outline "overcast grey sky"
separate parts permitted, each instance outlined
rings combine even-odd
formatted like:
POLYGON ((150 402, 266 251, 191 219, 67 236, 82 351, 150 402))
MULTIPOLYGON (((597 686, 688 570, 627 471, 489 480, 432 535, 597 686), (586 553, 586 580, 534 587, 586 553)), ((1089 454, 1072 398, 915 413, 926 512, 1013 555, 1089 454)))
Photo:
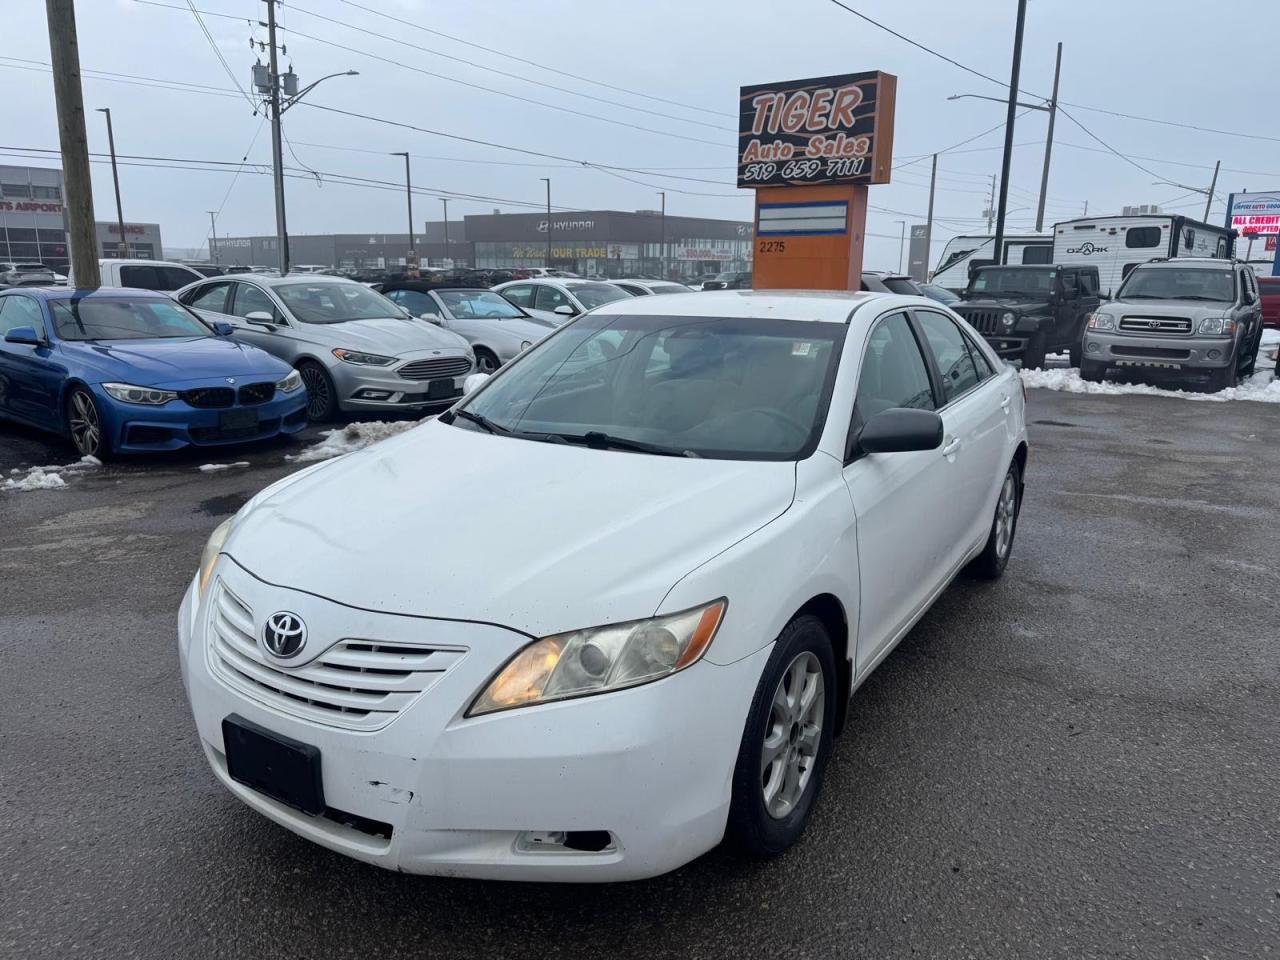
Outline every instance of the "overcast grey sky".
MULTIPOLYGON (((330 79, 307 98, 316 104, 595 163, 654 169, 626 180, 592 170, 299 106, 286 115, 287 165, 401 183, 404 161, 385 152, 411 150, 415 185, 540 204, 548 175, 558 208, 656 209, 656 190, 666 190, 668 213, 750 219, 753 195, 734 187, 736 90, 745 84, 877 69, 899 76, 895 155, 898 161, 949 146, 1003 122, 1003 106, 982 100, 946 101, 954 93, 1004 94, 1000 87, 920 51, 824 0, 647 0, 357 0, 301 0, 283 5, 281 40, 303 85, 327 73, 356 68, 361 76, 330 79), (360 9, 360 5, 429 27, 435 35, 360 9), (541 69, 523 59, 606 84, 613 88, 541 69), (442 77, 491 88, 535 103, 469 87, 442 77)), ((1265 0, 1030 0, 1021 87, 1048 96, 1056 41, 1065 43, 1061 101, 1278 139, 1273 45, 1280 34, 1280 1, 1265 0)), ((111 107, 119 153, 238 162, 270 162, 270 134, 239 94, 191 93, 94 78, 84 79, 85 108, 111 107)), ((235 90, 184 0, 158 0, 180 10, 130 0, 78 0, 81 68, 235 90)), ((208 210, 220 209, 219 235, 267 234, 274 230, 270 177, 245 171, 232 187, 232 167, 213 171, 121 167, 125 218, 160 222, 166 246, 202 246, 208 234, 208 210)), ((1215 159, 1224 161, 1218 192, 1280 187, 1280 143, 1176 128, 1067 107, 1090 131, 1158 176, 1207 187, 1215 159)), ((1125 204, 1152 203, 1200 217, 1205 202, 1108 153, 1067 117, 1060 117, 1046 221, 1113 211, 1125 204)), ((972 67, 1008 82, 1016 0, 846 0, 848 5, 972 67)), ((404 231, 404 194, 322 180, 287 181, 290 233, 404 231)), ((1000 168, 999 130, 941 158, 934 259, 951 233, 981 232, 990 174, 1000 168)), ((0 58, 4 81, 3 146, 57 148, 51 76, 0 58)), ((903 213, 871 213, 868 266, 895 267, 900 219, 924 221, 928 160, 895 170, 893 184, 871 188, 871 204, 903 213)), ((203 18, 222 55, 246 90, 265 5, 258 0, 194 0, 198 9, 237 16, 203 18)), ((1031 113, 1017 123, 1010 200, 1012 230, 1032 227, 1046 124, 1045 113, 1031 113)), ((4 0, 5 57, 48 61, 47 30, 42 0, 4 0)), ((97 218, 114 218, 109 166, 93 166, 97 218)), ((450 216, 529 209, 510 202, 456 199, 450 201, 450 216)), ((103 116, 89 112, 90 149, 108 149, 103 116)), ((415 219, 440 219, 439 200, 415 197, 415 219)))

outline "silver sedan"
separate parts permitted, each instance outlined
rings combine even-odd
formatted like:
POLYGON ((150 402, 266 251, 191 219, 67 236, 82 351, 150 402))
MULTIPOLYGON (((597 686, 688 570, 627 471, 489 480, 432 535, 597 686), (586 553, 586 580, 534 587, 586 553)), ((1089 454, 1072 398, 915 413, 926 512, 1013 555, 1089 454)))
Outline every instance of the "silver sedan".
POLYGON ((471 344, 476 356, 477 371, 490 374, 556 328, 553 323, 533 317, 498 294, 488 289, 438 287, 407 281, 400 284, 388 284, 383 287, 383 295, 416 316, 462 336, 471 344))
POLYGON ((338 278, 314 276, 270 277, 254 273, 198 281, 176 292, 175 297, 208 319, 227 321, 234 329, 234 335, 296 366, 308 391, 308 415, 314 420, 332 419, 339 411, 381 413, 396 411, 416 412, 447 406, 462 394, 463 380, 474 371, 475 357, 468 343, 459 335, 410 317, 403 309, 362 284, 338 278))

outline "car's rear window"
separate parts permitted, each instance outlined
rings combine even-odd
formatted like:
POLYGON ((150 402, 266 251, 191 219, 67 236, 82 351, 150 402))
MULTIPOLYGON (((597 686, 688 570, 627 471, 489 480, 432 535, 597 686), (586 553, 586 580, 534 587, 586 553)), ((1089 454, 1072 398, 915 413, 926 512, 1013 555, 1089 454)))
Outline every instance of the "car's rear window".
POLYGON ((110 298, 93 297, 84 299, 62 299, 50 303, 55 331, 60 339, 72 341, 97 340, 128 340, 210 336, 210 329, 191 312, 175 302, 166 299, 110 298))

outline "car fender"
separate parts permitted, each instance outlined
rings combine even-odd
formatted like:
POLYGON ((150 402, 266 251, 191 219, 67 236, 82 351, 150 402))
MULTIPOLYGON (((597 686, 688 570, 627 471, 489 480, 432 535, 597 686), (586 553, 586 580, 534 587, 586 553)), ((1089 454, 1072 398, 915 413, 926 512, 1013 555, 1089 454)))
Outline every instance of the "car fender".
POLYGON ((1019 317, 1015 325, 1015 331, 1021 333, 1033 333, 1052 328, 1053 318, 1049 316, 1032 315, 1034 316, 1027 316, 1019 317))

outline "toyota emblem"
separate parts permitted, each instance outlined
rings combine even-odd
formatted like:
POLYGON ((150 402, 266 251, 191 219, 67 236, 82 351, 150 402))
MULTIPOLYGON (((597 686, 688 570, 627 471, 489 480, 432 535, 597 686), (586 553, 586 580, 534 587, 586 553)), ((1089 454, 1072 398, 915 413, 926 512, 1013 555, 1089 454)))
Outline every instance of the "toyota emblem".
POLYGON ((1149 328, 1153 330, 1159 329, 1161 322, 1155 319, 1149 320, 1149 328))
POLYGON ((272 614, 266 621, 263 631, 263 639, 266 649, 275 656, 283 659, 292 657, 300 651, 305 643, 307 632, 305 624, 301 617, 294 612, 283 611, 272 614))

